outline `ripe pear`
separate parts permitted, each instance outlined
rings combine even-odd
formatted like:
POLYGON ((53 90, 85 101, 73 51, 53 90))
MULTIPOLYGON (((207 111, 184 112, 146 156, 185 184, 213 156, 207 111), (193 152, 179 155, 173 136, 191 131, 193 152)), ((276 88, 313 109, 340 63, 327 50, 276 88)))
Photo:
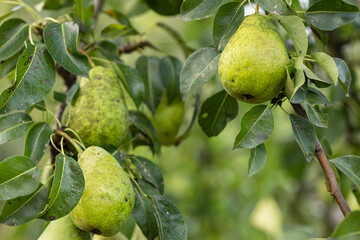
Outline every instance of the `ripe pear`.
POLYGON ((70 214, 69 214, 57 220, 50 222, 46 229, 44 231, 38 239, 39 240, 90 240, 90 233, 82 230, 76 227, 71 218, 70 214))
POLYGON ((100 235, 95 234, 92 240, 128 240, 128 238, 120 232, 115 235, 110 237, 107 237, 100 235))
POLYGON ((87 147, 88 146, 97 146, 106 144, 110 144, 114 146, 119 146, 125 138, 128 132, 129 120, 129 116, 122 89, 117 79, 116 73, 112 69, 108 69, 98 66, 91 69, 89 73, 90 79, 86 78, 82 78, 80 82, 80 93, 73 106, 70 106, 69 113, 68 113, 70 117, 68 126, 76 131, 87 147))
POLYGON ((286 68, 288 63, 288 54, 280 36, 275 26, 268 17, 259 14, 255 14, 246 17, 240 26, 225 47, 220 57, 218 70, 222 84, 226 91, 232 96, 243 102, 252 103, 259 103, 267 101, 277 96, 284 86, 287 78, 286 68))
POLYGON ((182 122, 184 113, 184 104, 180 98, 176 99, 169 103, 166 93, 162 99, 154 113, 150 118, 151 121, 158 135, 159 140, 161 144, 166 145, 171 145, 176 143, 178 139, 176 137, 182 122))
POLYGON ((85 180, 85 188, 82 196, 79 202, 71 212, 71 216, 76 226, 86 231, 105 236, 112 236, 119 232, 129 219, 133 210, 135 199, 135 194, 128 175, 113 156, 102 148, 95 146, 91 146, 84 151, 80 156, 78 162, 83 172, 85 180))

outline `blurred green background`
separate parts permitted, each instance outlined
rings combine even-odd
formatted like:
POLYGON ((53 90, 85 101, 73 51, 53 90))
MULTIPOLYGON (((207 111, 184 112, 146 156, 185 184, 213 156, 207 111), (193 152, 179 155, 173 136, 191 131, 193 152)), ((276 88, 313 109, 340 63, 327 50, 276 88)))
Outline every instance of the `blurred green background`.
MULTIPOLYGON (((272 239, 296 240, 328 236, 343 217, 336 204, 327 192, 323 173, 316 159, 307 164, 293 136, 291 127, 287 113, 293 112, 288 103, 283 104, 284 110, 278 107, 273 110, 275 121, 273 134, 265 143, 268 156, 265 168, 251 178, 247 178, 249 150, 232 150, 234 140, 240 129, 240 121, 243 114, 250 109, 253 105, 239 103, 239 114, 220 135, 208 139, 196 122, 190 136, 177 147, 163 147, 161 156, 154 158, 146 147, 138 147, 133 153, 145 156, 157 163, 163 171, 165 182, 165 195, 175 203, 184 215, 188 230, 188 239, 226 240, 231 239, 258 240, 272 239)), ((339 85, 323 91, 334 104, 327 111, 330 119, 328 129, 317 129, 319 138, 326 137, 331 145, 334 157, 342 155, 360 155, 360 19, 335 31, 324 34, 326 46, 315 45, 315 39, 310 37, 311 51, 325 51, 335 57, 340 57, 347 62, 353 75, 352 90, 348 99, 339 85)), ((164 53, 148 49, 122 56, 122 60, 133 67, 136 60, 141 54, 160 56, 165 54, 175 56, 183 62, 186 58, 176 41, 166 32, 155 24, 161 21, 176 29, 187 44, 196 49, 212 45, 212 27, 213 17, 205 20, 186 22, 179 20, 178 16, 170 17, 161 16, 150 10, 146 12, 143 4, 135 0, 129 1, 107 0, 104 9, 116 9, 129 16, 132 24, 143 35, 120 40, 124 42, 133 41, 148 40, 164 53)), ((37 239, 41 232, 45 222, 41 220, 34 220, 29 223, 15 227, 0 225, 0 239, 9 240, 30 240, 37 239)), ((24 138, 0 145, 0 161, 11 155, 23 155, 24 138)), ((341 183, 344 194, 353 210, 360 208, 351 192, 351 183, 341 174, 341 183)), ((201 96, 202 101, 222 89, 218 79, 213 79, 203 88, 201 96)), ((35 120, 52 122, 51 116, 35 110, 31 115, 35 120)), ((53 112, 56 108, 56 103, 51 92, 46 99, 47 104, 53 112)), ((101 15, 97 28, 100 29, 111 21, 107 16, 101 15)), ((1 91, 10 85, 12 81, 12 76, 0 81, 1 91)), ((0 17, 14 6, 11 6, 0 2, 0 17)), ((43 11, 42 16, 59 16, 69 11, 60 12, 43 11)), ((292 1, 296 6, 305 8, 309 6, 309 1, 292 1)), ((62 79, 58 77, 54 90, 62 92, 62 79)), ((31 16, 24 11, 15 14, 24 19, 31 21, 31 16)), ((43 162, 49 161, 49 152, 44 157, 43 162)), ((246 6, 247 14, 251 13, 252 7, 246 6)), ((284 38, 286 44, 291 48, 289 41, 284 38)))

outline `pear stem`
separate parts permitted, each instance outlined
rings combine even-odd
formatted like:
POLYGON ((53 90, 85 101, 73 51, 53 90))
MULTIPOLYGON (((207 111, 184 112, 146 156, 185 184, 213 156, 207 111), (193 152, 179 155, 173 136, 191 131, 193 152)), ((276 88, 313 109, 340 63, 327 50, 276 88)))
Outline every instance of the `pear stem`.
POLYGON ((256 8, 255 13, 258 13, 259 11, 259 5, 256 3, 255 2, 256 8))
POLYGON ((76 142, 67 134, 61 130, 59 129, 55 130, 55 132, 56 134, 61 136, 63 137, 70 142, 77 151, 79 156, 80 155, 81 155, 83 151, 82 147, 76 142))

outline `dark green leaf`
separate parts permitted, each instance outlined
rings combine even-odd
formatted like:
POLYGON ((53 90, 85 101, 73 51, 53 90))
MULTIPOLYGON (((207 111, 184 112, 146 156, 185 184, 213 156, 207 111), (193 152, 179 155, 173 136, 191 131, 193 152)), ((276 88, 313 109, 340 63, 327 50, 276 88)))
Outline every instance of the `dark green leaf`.
POLYGON ((160 145, 158 140, 156 131, 155 130, 150 121, 143 113, 135 111, 129 111, 130 116, 130 120, 135 127, 148 136, 151 141, 153 145, 153 149, 155 153, 160 153, 160 145))
POLYGON ((305 156, 307 161, 310 162, 313 157, 315 157, 315 153, 316 137, 314 127, 304 118, 300 116, 291 114, 290 119, 295 139, 299 145, 305 156))
POLYGON ((21 55, 17 63, 16 72, 16 79, 12 86, 11 86, 2 93, 0 97, 0 113, 6 113, 15 110, 24 110, 42 100, 52 88, 55 82, 55 77, 56 75, 54 62, 46 50, 45 46, 42 44, 33 45, 29 42, 27 42, 25 51, 21 55))
POLYGON ((350 240, 350 239, 354 240, 359 239, 360 231, 360 211, 358 210, 350 213, 343 219, 335 229, 331 235, 330 239, 337 239, 346 240, 344 239, 350 240))
POLYGON ((359 10, 357 6, 349 4, 342 0, 321 0, 312 5, 306 12, 305 16, 310 24, 322 30, 327 31, 331 31, 344 25, 352 21, 359 16, 359 10))
POLYGON ((66 94, 60 92, 54 91, 53 96, 54 99, 60 103, 65 104, 66 104, 66 94))
POLYGON ((321 140, 321 144, 323 148, 324 151, 329 158, 332 154, 332 151, 330 143, 326 137, 323 137, 321 140))
POLYGON ((160 102, 164 92, 164 87, 161 78, 159 70, 159 65, 160 61, 158 58, 154 57, 141 56, 136 63, 136 68, 142 78, 145 85, 145 102, 151 111, 154 113, 156 109, 160 102))
POLYGON ((251 149, 250 157, 248 167, 248 177, 250 177, 258 172, 265 166, 267 158, 267 154, 266 149, 264 144, 261 144, 251 149))
POLYGON ((339 58, 333 58, 337 67, 339 75, 340 84, 344 90, 347 96, 349 96, 349 91, 351 83, 351 74, 346 62, 339 58))
POLYGON ((80 27, 80 31, 85 32, 87 32, 91 30, 94 26, 95 21, 94 14, 94 1, 92 0, 75 0, 74 9, 74 17, 76 22, 79 26, 80 27))
POLYGON ((45 210, 39 214, 39 218, 43 219, 48 221, 58 219, 66 215, 76 206, 82 195, 85 185, 85 180, 81 169, 77 162, 72 158, 61 154, 57 154, 55 161, 55 174, 52 185, 50 193, 48 203, 45 210))
POLYGON ((303 66, 303 70, 307 78, 308 78, 314 81, 315 85, 321 84, 322 85, 327 87, 333 84, 330 80, 324 79, 319 78, 318 76, 307 67, 304 64, 303 66))
POLYGON ((39 184, 40 176, 40 172, 36 165, 34 161, 27 157, 23 156, 12 156, 0 162, 0 200, 7 200, 12 199, 19 196, 24 196, 34 192, 37 188, 39 184))
POLYGON ((0 222, 7 225, 12 226, 16 226, 27 222, 35 218, 39 212, 43 210, 46 204, 48 193, 46 188, 44 185, 40 184, 37 190, 29 195, 25 196, 18 197, 7 201, 4 206, 1 213, 0 218, 0 222))
MULTIPOLYGON (((133 212, 133 216, 135 219, 137 224, 140 228, 143 234, 149 239, 154 239, 159 234, 158 232, 157 221, 155 216, 156 212, 152 202, 148 198, 144 197, 138 188, 134 184, 135 196, 135 203, 133 212)), ((141 180, 137 180, 143 192, 150 195, 159 195, 159 194, 152 185, 145 182, 141 180)))
POLYGON ((274 121, 273 116, 271 110, 267 106, 263 105, 257 105, 251 109, 246 113, 244 115, 241 121, 241 130, 237 136, 234 144, 234 148, 253 148, 265 142, 271 134, 274 126, 274 121))
POLYGON ((103 37, 107 39, 112 39, 125 36, 130 35, 136 34, 136 31, 131 27, 126 25, 115 23, 111 23, 113 24, 110 24, 102 30, 101 35, 103 37))
POLYGON ((159 195, 160 196, 154 196, 154 200, 157 210, 157 214, 156 214, 159 232, 160 239, 169 240, 187 240, 187 228, 183 216, 177 207, 169 200, 164 197, 159 195))
POLYGON ((224 90, 217 93, 211 97, 206 100, 203 104, 200 111, 199 120, 199 124, 208 137, 216 136, 226 127, 227 123, 234 119, 238 113, 238 104, 236 99, 227 94, 225 90, 224 90))
POLYGON ((307 94, 307 98, 310 104, 314 105, 331 106, 332 104, 322 92, 314 88, 310 87, 309 86, 307 94))
POLYGON ((185 21, 193 20, 202 19, 210 17, 215 14, 220 6, 226 3, 232 1, 230 0, 187 0, 185 1, 184 1, 181 7, 180 15, 180 19, 184 20, 185 21))
POLYGON ((345 156, 341 156, 337 158, 329 160, 332 163, 342 172, 350 179, 359 187, 360 187, 360 156, 349 155, 345 156))
POLYGON ((7 142, 18 138, 25 135, 29 127, 31 126, 33 122, 30 116, 25 113, 19 112, 18 113, 14 113, 9 115, 1 116, 0 119, 0 144, 6 143, 7 142))
POLYGON ((257 2, 261 8, 273 14, 282 15, 290 15, 294 14, 294 13, 283 0, 270 0, 272 1, 266 0, 257 0, 257 2))
POLYGON ((73 105, 75 102, 78 96, 80 91, 80 87, 78 83, 74 83, 66 94, 67 102, 67 104, 69 104, 73 105))
POLYGON ((122 84, 125 89, 131 97, 136 105, 138 108, 143 101, 144 99, 145 90, 145 86, 143 81, 136 69, 120 63, 116 64, 112 64, 114 69, 122 84))
POLYGON ((277 21, 286 31, 293 43, 297 54, 299 55, 297 56, 305 56, 307 52, 308 44, 308 40, 307 35, 304 24, 301 18, 295 15, 283 16, 275 14, 271 14, 269 15, 277 20, 277 21))
POLYGON ((2 61, 0 61, 0 79, 1 79, 7 76, 15 69, 16 65, 18 59, 21 54, 21 52, 18 52, 18 53, 7 59, 2 61))
POLYGON ((138 32, 134 29, 129 20, 128 17, 118 11, 114 10, 107 10, 106 13, 110 16, 117 20, 120 24, 127 26, 128 30, 129 29, 129 33, 127 34, 137 34, 138 32), (132 31, 130 31, 131 28, 132 31))
POLYGON ((66 22, 62 24, 52 22, 45 28, 43 33, 44 41, 51 56, 63 67, 70 72, 74 74, 83 76, 88 77, 89 67, 89 63, 87 57, 77 52, 77 44, 79 32, 79 28, 77 24, 70 22, 66 22))
POLYGON ((109 60, 113 61, 117 63, 119 62, 119 54, 117 46, 113 43, 109 41, 103 40, 105 41, 101 41, 96 44, 97 48, 101 53, 101 54, 109 60))
POLYGON ((219 51, 223 50, 225 46, 231 37, 236 31, 240 25, 244 18, 244 9, 240 2, 231 2, 227 3, 220 7, 215 17, 213 27, 213 40, 215 45, 219 51))
POLYGON ((202 87, 205 83, 214 77, 217 73, 218 66, 218 62, 221 54, 217 52, 215 48, 202 48, 193 53, 185 62, 181 71, 180 76, 180 91, 184 100, 188 94, 197 90, 202 87))
POLYGON ((28 38, 29 31, 29 27, 24 20, 18 18, 14 18, 6 21, 0 26, 0 36, 1 34, 0 43, 0 61, 7 59, 14 55, 21 50, 24 45, 24 41, 28 38))
POLYGON ((302 101, 301 105, 306 112, 307 115, 311 123, 319 127, 326 128, 328 124, 328 115, 321 112, 321 110, 315 105, 313 105, 307 100, 303 102, 302 101))
POLYGON ((162 194, 164 190, 164 183, 163 176, 158 166, 151 161, 145 158, 138 156, 133 156, 132 159, 137 168, 139 169, 142 175, 144 180, 150 183, 162 194))
POLYGON ((316 60, 316 61, 324 70, 328 75, 335 85, 337 84, 338 72, 338 70, 334 60, 332 57, 322 52, 317 52, 310 55, 316 60))
POLYGON ((29 129, 26 136, 25 143, 24 156, 26 156, 33 160, 37 164, 41 159, 44 154, 50 140, 50 137, 52 133, 52 130, 48 124, 44 122, 37 122, 32 125, 29 129))
POLYGON ((183 1, 184 0, 145 0, 145 1, 149 6, 152 9, 158 13, 162 15, 174 15, 179 13, 180 12, 180 8, 183 1))
POLYGON ((167 57, 164 57, 160 60, 159 69, 160 74, 163 85, 164 84, 168 99, 169 104, 170 103, 174 100, 179 98, 180 94, 180 88, 179 84, 180 74, 182 67, 182 63, 177 58, 169 56, 165 56, 167 57))

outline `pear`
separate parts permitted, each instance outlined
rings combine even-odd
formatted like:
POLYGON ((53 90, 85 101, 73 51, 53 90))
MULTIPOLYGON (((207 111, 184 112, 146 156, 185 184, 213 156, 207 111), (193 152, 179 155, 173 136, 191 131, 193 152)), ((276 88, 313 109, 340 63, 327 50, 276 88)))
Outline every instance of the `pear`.
POLYGON ((181 125, 183 119, 184 109, 184 104, 179 97, 179 99, 175 99, 169 103, 166 93, 162 99, 154 113, 150 118, 151 121, 158 135, 159 142, 164 145, 171 145, 176 143, 178 139, 176 139, 177 134, 181 125))
POLYGON ((226 91, 232 96, 243 102, 252 103, 259 103, 267 101, 277 96, 284 86, 287 78, 286 68, 288 63, 288 54, 280 36, 275 26, 268 17, 259 14, 255 14, 246 17, 240 26, 225 47, 220 57, 218 70, 222 84, 226 91))
POLYGON ((128 175, 113 156, 102 148, 95 146, 91 146, 84 151, 80 156, 78 162, 83 172, 85 180, 85 188, 82 196, 75 208, 71 211, 71 216, 77 227, 86 231, 105 236, 112 236, 119 232, 129 219, 133 210, 135 199, 135 194, 130 180, 128 175))
POLYGON ((78 228, 76 226, 73 222, 71 217, 70 214, 49 223, 49 224, 41 235, 38 239, 39 240, 90 240, 90 233, 89 233, 78 228))
POLYGON ((75 101, 74 106, 70 106, 69 113, 68 112, 70 118, 68 126, 76 131, 87 147, 88 146, 97 146, 106 144, 110 144, 116 147, 120 145, 125 138, 128 132, 129 120, 129 116, 122 89, 117 79, 116 73, 112 69, 108 69, 98 66, 91 69, 89 73, 90 79, 86 78, 82 78, 80 82, 80 92, 78 97, 75 101))
POLYGON ((120 232, 115 235, 110 237, 107 237, 100 235, 95 234, 92 240, 128 240, 128 238, 120 232))

